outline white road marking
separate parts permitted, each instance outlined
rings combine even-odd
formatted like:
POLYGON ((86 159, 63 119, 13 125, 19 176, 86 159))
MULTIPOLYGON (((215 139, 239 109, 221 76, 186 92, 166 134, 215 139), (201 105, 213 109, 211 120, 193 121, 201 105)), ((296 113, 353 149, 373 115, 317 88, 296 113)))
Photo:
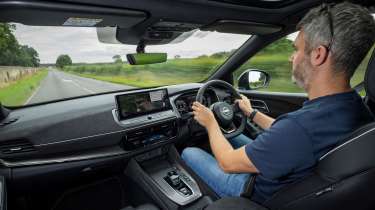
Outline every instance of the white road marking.
POLYGON ((25 105, 27 105, 38 92, 40 88, 45 82, 48 76, 48 73, 47 75, 40 83, 40 84, 37 88, 33 93, 24 104, 25 105))
POLYGON ((74 82, 72 80, 66 79, 62 79, 63 82, 74 82))
MULTIPOLYGON (((78 87, 86 91, 87 92, 92 93, 90 94, 95 94, 96 92, 82 86, 77 82, 72 79, 65 79, 61 78, 63 82, 67 82, 72 83, 78 87)), ((60 75, 58 76, 62 77, 66 75, 60 74, 60 71, 59 73, 60 75)))
POLYGON ((84 90, 93 94, 97 93, 96 92, 83 87, 82 87, 84 90))
POLYGON ((82 86, 76 82, 72 80, 72 83, 78 87, 86 91, 87 92, 92 93, 90 94, 95 94, 96 92, 82 86))
POLYGON ((28 99, 25 103, 24 105, 27 105, 36 94, 39 90, 41 86, 40 84, 38 87, 28 99))

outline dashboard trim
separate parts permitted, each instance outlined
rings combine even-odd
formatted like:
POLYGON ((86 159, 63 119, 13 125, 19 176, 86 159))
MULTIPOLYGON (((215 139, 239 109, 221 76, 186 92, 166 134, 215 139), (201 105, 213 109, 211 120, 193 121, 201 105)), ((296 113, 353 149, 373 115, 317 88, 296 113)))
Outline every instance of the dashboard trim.
POLYGON ((122 130, 110 132, 97 134, 96 134, 88 136, 75 138, 71 139, 64 140, 55 142, 41 144, 33 145, 36 147, 46 146, 56 144, 65 143, 67 142, 80 140, 85 139, 97 137, 104 136, 108 135, 113 134, 119 133, 127 131, 126 129, 122 130))
POLYGON ((22 167, 29 166, 33 166, 50 164, 67 163, 65 162, 80 161, 98 159, 103 158, 107 158, 116 157, 116 156, 125 158, 143 153, 157 148, 162 147, 174 141, 177 137, 173 137, 165 141, 160 142, 132 151, 127 151, 118 146, 104 149, 101 149, 98 153, 98 151, 80 155, 51 158, 40 159, 36 159, 20 161, 11 161, 0 159, 0 165, 10 168, 22 167))
POLYGON ((175 113, 172 109, 151 114, 145 115, 147 116, 138 117, 127 120, 119 120, 117 112, 118 110, 113 108, 112 113, 114 120, 119 126, 128 128, 125 131, 129 130, 143 127, 157 123, 168 121, 172 120, 177 118, 175 113), (139 124, 141 125, 137 125, 137 123, 139 124))
POLYGON ((13 167, 31 166, 48 164, 57 163, 62 163, 75 161, 90 160, 90 159, 103 158, 118 156, 127 154, 128 152, 125 151, 120 148, 118 148, 113 151, 109 152, 103 152, 91 154, 75 156, 71 156, 58 158, 38 159, 33 160, 21 161, 7 161, 3 159, 0 159, 0 164, 6 167, 15 168, 13 167))
MULTIPOLYGON (((175 115, 173 118, 171 115, 171 117, 160 120, 154 121, 140 126, 136 126, 128 127, 128 128, 116 131, 104 133, 95 134, 93 135, 75 138, 58 141, 49 143, 37 144, 33 146, 38 147, 39 147, 57 144, 80 140, 92 138, 97 137, 104 136, 112 134, 120 133, 128 131, 134 129, 141 128, 147 126, 152 125, 156 123, 160 123, 176 119, 175 115)), ((116 123, 117 123, 123 127, 124 127, 116 118, 116 109, 112 110, 112 115, 113 113, 116 123)))

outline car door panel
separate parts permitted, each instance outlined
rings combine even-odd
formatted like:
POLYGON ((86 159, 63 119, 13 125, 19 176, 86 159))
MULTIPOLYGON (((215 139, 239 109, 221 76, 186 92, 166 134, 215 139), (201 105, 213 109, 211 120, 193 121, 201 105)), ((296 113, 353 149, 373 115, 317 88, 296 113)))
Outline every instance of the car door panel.
POLYGON ((303 104, 303 102, 307 100, 307 94, 301 93, 292 93, 272 92, 268 92, 249 90, 239 90, 239 92, 247 97, 251 100, 253 107, 258 109, 262 112, 274 118, 276 118, 283 114, 291 112, 297 110, 301 108, 303 104))

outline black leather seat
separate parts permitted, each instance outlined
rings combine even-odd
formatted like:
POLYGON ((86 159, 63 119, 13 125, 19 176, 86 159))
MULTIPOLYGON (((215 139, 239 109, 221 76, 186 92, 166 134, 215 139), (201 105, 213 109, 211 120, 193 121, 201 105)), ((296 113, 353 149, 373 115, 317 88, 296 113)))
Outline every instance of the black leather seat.
MULTIPOLYGON (((302 180, 296 183, 287 186, 278 192, 269 200, 262 204, 263 207, 273 210, 332 210, 336 209, 341 210, 371 210, 375 208, 375 122, 364 126, 355 131, 334 148, 322 157, 319 161, 311 176, 306 177, 302 180)), ((367 92, 366 101, 374 114, 375 112, 375 51, 373 51, 366 73, 364 85, 367 92)), ((223 199, 215 204, 207 208, 208 210, 221 209, 214 205, 221 204, 222 206, 229 205, 228 203, 235 201, 239 204, 236 209, 244 209, 252 210, 259 209, 259 206, 254 206, 249 200, 245 201, 244 198, 231 198, 234 200, 228 199, 223 199)))

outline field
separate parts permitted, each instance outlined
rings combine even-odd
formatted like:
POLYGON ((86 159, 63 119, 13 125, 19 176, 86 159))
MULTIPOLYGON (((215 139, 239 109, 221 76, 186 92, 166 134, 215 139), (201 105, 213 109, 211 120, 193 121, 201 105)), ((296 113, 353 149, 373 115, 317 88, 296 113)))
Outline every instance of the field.
MULTIPOLYGON (((132 66, 127 64, 98 64, 76 65, 65 67, 63 70, 67 72, 77 74, 81 76, 116 83, 129 85, 137 87, 150 87, 184 83, 204 81, 220 64, 224 62, 225 58, 220 58, 202 57, 204 58, 184 59, 174 59, 170 60, 165 63, 136 66, 132 66)), ((289 54, 265 54, 258 55, 240 67, 234 74, 235 80, 245 69, 259 69, 268 72, 271 76, 271 81, 269 87, 261 89, 262 91, 283 92, 300 93, 304 92, 303 90, 291 82, 291 63, 288 62, 289 54)), ((354 86, 363 80, 365 69, 369 58, 368 56, 358 69, 352 80, 352 85, 354 86)))
POLYGON ((36 73, 34 75, 26 76, 23 78, 6 87, 0 89, 0 100, 2 104, 9 106, 14 106, 23 105, 39 86, 41 81, 47 76, 48 72, 46 69, 42 69, 44 70, 40 70, 36 73))
POLYGON ((95 64, 66 66, 63 70, 70 73, 74 73, 82 76, 96 79, 106 81, 140 87, 160 86, 165 85, 195 82, 199 82, 205 79, 214 71, 215 67, 223 62, 223 59, 202 58, 190 59, 174 59, 170 60, 165 63, 145 65, 133 66, 126 64, 95 64))

